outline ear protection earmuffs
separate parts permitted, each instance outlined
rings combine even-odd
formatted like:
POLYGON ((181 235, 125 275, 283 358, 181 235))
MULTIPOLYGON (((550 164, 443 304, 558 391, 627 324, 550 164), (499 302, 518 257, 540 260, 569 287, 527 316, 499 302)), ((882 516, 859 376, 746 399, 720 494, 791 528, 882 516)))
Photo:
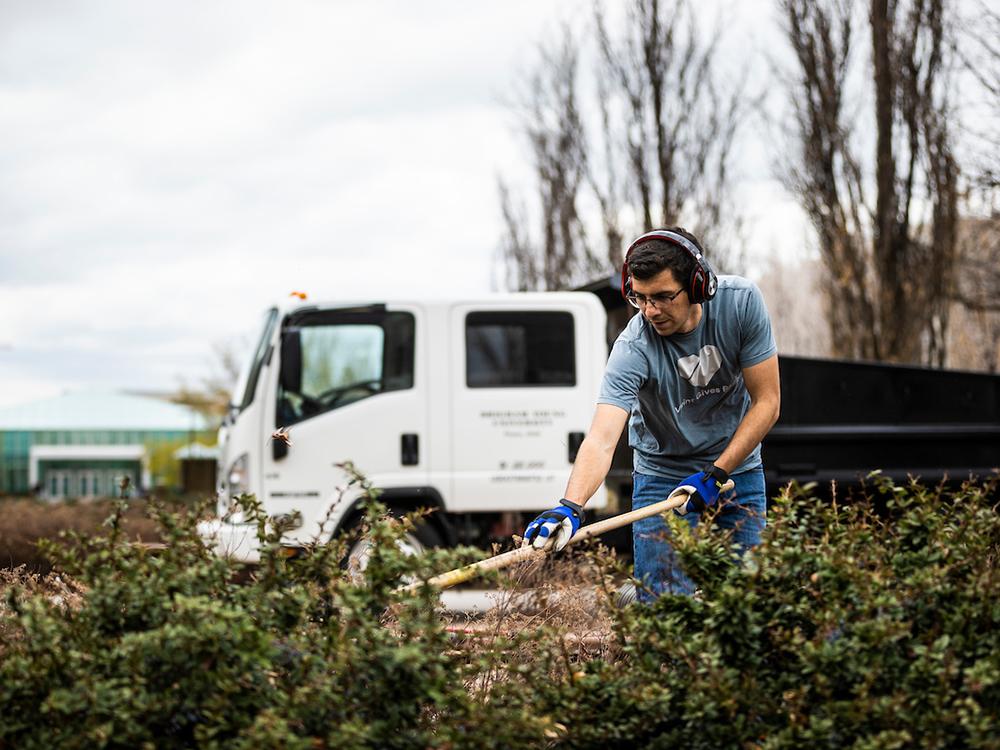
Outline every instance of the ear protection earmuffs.
POLYGON ((630 254, 638 246, 652 240, 660 240, 668 242, 683 249, 696 262, 685 287, 692 304, 706 302, 714 297, 718 287, 718 279, 711 266, 696 245, 684 236, 667 230, 653 230, 640 236, 633 241, 627 250, 622 268, 621 289, 623 297, 627 297, 631 292, 631 276, 628 263, 630 254))

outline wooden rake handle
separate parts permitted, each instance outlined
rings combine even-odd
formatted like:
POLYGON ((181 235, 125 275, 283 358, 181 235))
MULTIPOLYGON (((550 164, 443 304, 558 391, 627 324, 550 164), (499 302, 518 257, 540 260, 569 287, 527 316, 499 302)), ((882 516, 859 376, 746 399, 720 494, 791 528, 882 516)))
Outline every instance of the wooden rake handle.
MULTIPOLYGON (((426 583, 435 588, 443 590, 472 579, 488 571, 499 570, 515 564, 543 557, 549 553, 550 548, 538 549, 531 546, 524 546, 438 575, 428 579, 426 583)), ((566 544, 573 544, 652 516, 672 510, 687 502, 690 493, 682 493, 672 499, 668 499, 584 526, 566 544)), ((418 590, 425 582, 418 581, 398 588, 398 592, 418 590)), ((724 492, 733 489, 734 483, 729 479, 719 491, 724 492)))

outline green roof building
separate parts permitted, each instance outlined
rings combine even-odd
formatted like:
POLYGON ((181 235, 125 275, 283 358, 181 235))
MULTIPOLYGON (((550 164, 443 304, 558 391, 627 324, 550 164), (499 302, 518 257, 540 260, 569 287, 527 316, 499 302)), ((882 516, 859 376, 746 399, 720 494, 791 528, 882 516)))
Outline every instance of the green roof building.
POLYGON ((127 478, 132 494, 142 493, 154 487, 175 486, 179 483, 179 464, 174 455, 186 445, 196 440, 214 442, 214 436, 201 416, 189 408, 156 398, 116 393, 67 393, 47 400, 0 409, 0 493, 19 495, 33 493, 52 499, 119 495, 122 479, 127 478))

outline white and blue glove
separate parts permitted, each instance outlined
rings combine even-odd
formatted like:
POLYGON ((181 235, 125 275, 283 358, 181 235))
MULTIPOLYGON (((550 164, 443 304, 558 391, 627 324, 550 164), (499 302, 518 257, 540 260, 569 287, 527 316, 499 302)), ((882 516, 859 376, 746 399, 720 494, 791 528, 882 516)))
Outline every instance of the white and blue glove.
POLYGON ((579 529, 583 518, 583 507, 565 498, 560 500, 560 505, 541 514, 526 527, 523 537, 522 546, 532 545, 537 549, 542 549, 551 544, 556 552, 562 549, 579 529))
POLYGON ((729 475, 724 470, 713 464, 705 469, 682 480, 679 484, 669 495, 668 500, 689 492, 688 502, 677 508, 676 512, 683 514, 691 512, 701 513, 708 507, 715 505, 718 500, 721 489, 729 479, 729 475))

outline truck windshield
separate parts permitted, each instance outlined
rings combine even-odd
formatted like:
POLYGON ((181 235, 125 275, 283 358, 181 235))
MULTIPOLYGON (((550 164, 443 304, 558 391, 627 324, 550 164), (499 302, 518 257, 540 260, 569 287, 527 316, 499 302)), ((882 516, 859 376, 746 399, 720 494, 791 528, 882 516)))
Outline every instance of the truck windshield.
POLYGON ((286 369, 287 362, 282 364, 284 372, 279 387, 276 415, 278 426, 286 426, 381 393, 411 388, 413 383, 414 321, 412 314, 396 312, 371 316, 332 312, 305 316, 297 321, 298 325, 284 332, 283 337, 296 337, 297 343, 296 365, 286 369))
POLYGON ((238 412, 244 410, 252 403, 258 380, 278 318, 278 308, 271 308, 265 313, 260 335, 251 357, 247 360, 233 389, 231 406, 238 412))

